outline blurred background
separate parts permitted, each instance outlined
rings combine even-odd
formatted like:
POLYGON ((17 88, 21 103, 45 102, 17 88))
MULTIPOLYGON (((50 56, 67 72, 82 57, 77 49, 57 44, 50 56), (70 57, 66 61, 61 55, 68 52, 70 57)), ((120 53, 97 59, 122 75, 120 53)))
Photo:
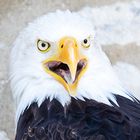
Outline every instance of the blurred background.
POLYGON ((15 109, 14 102, 12 96, 9 85, 8 75, 9 57, 10 50, 13 42, 21 30, 30 22, 36 18, 40 16, 49 12, 56 11, 56 9, 64 10, 68 9, 72 11, 77 12, 82 15, 91 20, 96 31, 96 36, 99 42, 110 59, 114 68, 120 79, 123 83, 126 88, 132 92, 133 92, 136 97, 140 99, 140 1, 138 0, 76 0, 39 0, 0 0, 0 140, 13 140, 15 131, 15 121, 14 123, 15 109))

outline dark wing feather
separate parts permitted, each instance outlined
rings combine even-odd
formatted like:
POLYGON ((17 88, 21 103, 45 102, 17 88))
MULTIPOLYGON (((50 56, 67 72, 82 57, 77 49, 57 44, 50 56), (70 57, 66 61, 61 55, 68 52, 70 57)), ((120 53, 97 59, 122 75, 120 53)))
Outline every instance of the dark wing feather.
POLYGON ((132 121, 140 122, 140 102, 136 99, 134 97, 134 101, 132 101, 128 99, 121 96, 116 95, 116 98, 118 103, 120 107, 119 109, 120 109, 125 113, 128 115, 129 115, 130 118, 134 120, 132 121))
POLYGON ((73 98, 71 99, 71 103, 67 106, 64 107, 55 99, 50 102, 48 98, 45 100, 39 108, 36 103, 33 103, 21 116, 18 123, 17 131, 16 140, 140 140, 140 104, 136 102, 131 101, 121 96, 115 96, 120 107, 116 106, 112 107, 101 103, 99 103, 93 100, 89 100, 85 99, 85 101, 77 100, 73 98))

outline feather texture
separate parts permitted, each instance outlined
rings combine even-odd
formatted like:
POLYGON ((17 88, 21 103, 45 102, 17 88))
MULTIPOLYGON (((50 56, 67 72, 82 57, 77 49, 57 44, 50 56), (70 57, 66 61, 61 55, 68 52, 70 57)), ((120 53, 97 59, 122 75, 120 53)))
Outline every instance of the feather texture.
POLYGON ((63 107, 60 102, 55 99, 51 100, 47 99, 42 103, 39 108, 35 101, 23 114, 20 118, 18 124, 17 131, 16 140, 22 140, 20 139, 27 140, 113 140, 111 139, 118 140, 140 140, 140 105, 138 102, 132 101, 124 97, 118 95, 114 95, 120 107, 114 105, 114 107, 106 105, 102 103, 97 102, 93 100, 85 99, 85 101, 77 100, 71 97, 71 103, 67 106, 63 107))

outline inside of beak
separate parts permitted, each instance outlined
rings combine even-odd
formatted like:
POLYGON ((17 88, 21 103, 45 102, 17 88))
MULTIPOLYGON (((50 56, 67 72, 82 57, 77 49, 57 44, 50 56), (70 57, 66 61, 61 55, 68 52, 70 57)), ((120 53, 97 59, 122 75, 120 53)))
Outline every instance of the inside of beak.
POLYGON ((64 81, 68 84, 73 84, 75 82, 79 75, 85 67, 86 67, 87 63, 86 59, 81 59, 77 64, 76 69, 76 73, 74 75, 76 76, 72 77, 72 74, 68 65, 65 63, 58 61, 52 61, 48 62, 45 64, 48 69, 54 73, 58 75, 62 78, 63 78, 64 81))

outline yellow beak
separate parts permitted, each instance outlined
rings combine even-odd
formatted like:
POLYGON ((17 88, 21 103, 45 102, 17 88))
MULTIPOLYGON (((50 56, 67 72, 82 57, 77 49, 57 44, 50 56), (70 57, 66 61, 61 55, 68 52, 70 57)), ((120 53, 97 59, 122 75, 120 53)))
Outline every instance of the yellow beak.
POLYGON ((76 39, 72 37, 63 37, 59 42, 58 47, 57 54, 48 59, 44 61, 43 62, 43 66, 45 69, 45 71, 51 75, 62 84, 69 93, 73 96, 75 96, 78 83, 78 82, 80 78, 84 73, 86 69, 87 65, 87 59, 81 54, 80 54, 78 45, 76 39))

